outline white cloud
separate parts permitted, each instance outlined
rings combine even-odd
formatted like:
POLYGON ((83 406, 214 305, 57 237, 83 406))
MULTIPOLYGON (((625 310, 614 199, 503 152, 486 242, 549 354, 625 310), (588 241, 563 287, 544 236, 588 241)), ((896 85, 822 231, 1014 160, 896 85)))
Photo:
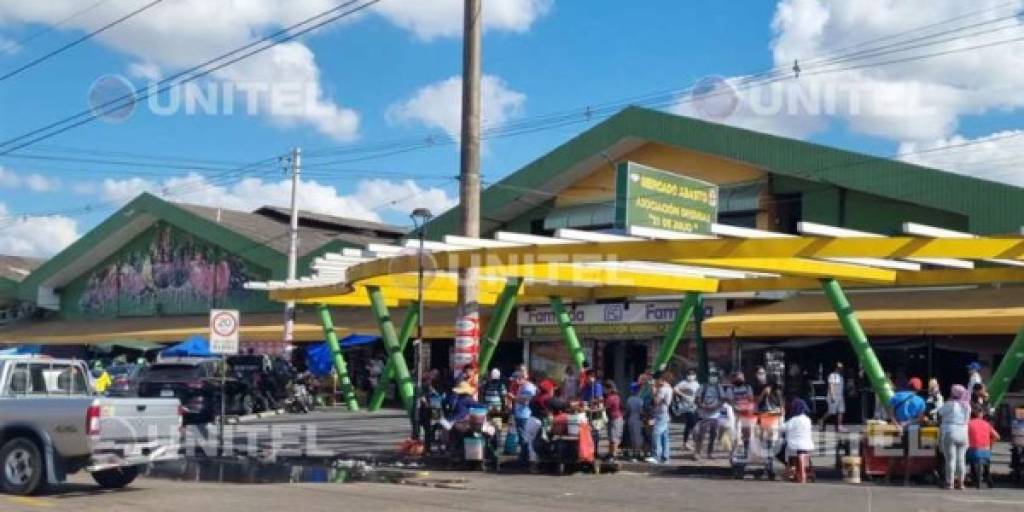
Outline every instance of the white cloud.
MULTIPOLYGON (((335 0, 256 0, 244 2, 226 2, 199 0, 165 2, 96 37, 97 41, 138 60, 129 70, 130 74, 146 78, 190 67, 244 45, 267 33, 311 16, 339 3, 335 0)), ((295 41, 277 46, 213 73, 212 78, 219 81, 253 83, 269 85, 283 81, 302 84, 315 93, 308 100, 307 109, 274 119, 288 125, 305 124, 338 141, 352 140, 358 135, 359 119, 355 111, 342 106, 326 96, 314 55, 304 44, 295 41)), ((0 24, 32 23, 53 24, 81 9, 79 0, 49 0, 45 2, 23 2, 15 0, 2 0, 0 4, 0 24)), ((87 31, 138 7, 134 0, 112 0, 66 23, 63 28, 87 31)), ((276 109, 262 109, 273 117, 276 109)))
POLYGON ((0 166, 0 186, 7 188, 17 188, 21 186, 21 177, 12 171, 0 166))
MULTIPOLYGON (((176 0, 163 3, 98 36, 97 41, 136 60, 128 69, 128 75, 150 81, 157 77, 187 68, 242 46, 266 34, 318 14, 341 4, 341 0, 250 0, 243 2, 196 0, 176 0)), ((337 141, 349 141, 358 137, 360 124, 359 114, 326 93, 344 80, 345 70, 339 73, 331 87, 327 87, 313 52, 302 42, 292 40, 212 73, 212 79, 236 84, 270 86, 301 83, 304 94, 302 108, 281 111, 266 94, 256 95, 262 103, 261 112, 283 126, 306 125, 337 141)), ((397 26, 411 31, 421 40, 460 35, 462 23, 462 0, 392 0, 376 4, 371 10, 397 26)), ((487 0, 483 22, 486 29, 523 33, 550 9, 553 0, 487 0)), ((30 23, 53 25, 81 9, 80 0, 58 0, 36 1, 0 0, 0 26, 30 23)), ((111 0, 65 23, 62 28, 85 32, 138 7, 136 0, 111 0)), ((350 24, 367 16, 361 13, 337 22, 333 26, 350 24)), ((0 38, 0 54, 6 48, 0 38)))
POLYGON ((159 82, 162 78, 162 72, 159 66, 151 62, 134 62, 129 65, 128 72, 129 76, 135 78, 142 79, 148 82, 159 82))
POLYGON ((61 185, 60 181, 54 178, 48 178, 39 174, 33 173, 25 176, 24 181, 24 186, 28 189, 34 192, 50 192, 58 190, 61 185))
POLYGON ((21 46, 17 42, 6 38, 0 35, 0 55, 13 55, 17 53, 21 50, 21 46))
POLYGON ((61 189, 61 181, 55 178, 50 178, 37 173, 19 174, 12 170, 0 166, 0 187, 6 188, 17 189, 23 188, 33 192, 52 192, 61 189))
MULTIPOLYGON (((387 115, 389 121, 396 123, 417 122, 429 127, 443 129, 453 141, 460 139, 461 119, 461 94, 462 80, 460 76, 453 76, 447 79, 422 87, 407 100, 392 105, 388 108, 387 115)), ((481 108, 482 124, 488 127, 498 127, 520 114, 527 98, 525 94, 510 89, 501 78, 493 75, 484 75, 481 79, 481 108)))
MULTIPOLYGON (((191 173, 184 176, 170 178, 159 182, 135 177, 122 180, 106 179, 99 186, 100 197, 107 202, 126 203, 145 191, 174 201, 246 211, 250 211, 265 205, 290 206, 291 180, 267 181, 253 177, 244 179, 230 185, 211 183, 205 176, 191 173)), ((301 209, 352 218, 381 221, 381 213, 389 210, 405 214, 417 207, 427 207, 437 211, 448 209, 457 202, 442 189, 422 186, 411 180, 395 181, 373 179, 360 181, 352 194, 343 194, 334 187, 311 180, 302 180, 298 198, 301 209)))
POLYGON ((0 203, 0 218, 3 222, 0 226, 0 254, 33 257, 48 257, 64 249, 78 238, 78 225, 75 219, 60 215, 38 216, 19 216, 10 214, 5 204, 0 203))
MULTIPOLYGON (((375 6, 375 11, 397 25, 411 31, 422 40, 429 40, 440 37, 450 37, 462 35, 464 0, 432 0, 428 2, 422 1, 384 1, 375 6)), ((498 30, 519 33, 526 32, 538 18, 543 17, 551 8, 553 0, 484 0, 483 5, 483 30, 498 30)))
MULTIPOLYGON (((905 57, 951 51, 1004 40, 1024 37, 1024 20, 1015 15, 1024 5, 1024 1, 982 0, 971 2, 952 0, 780 0, 773 21, 772 64, 781 70, 776 83, 751 90, 740 89, 741 101, 734 115, 724 118, 724 122, 803 137, 828 128, 833 121, 844 123, 853 132, 899 141, 927 141, 947 138, 955 134, 961 117, 1017 109, 1024 105, 1024 57, 1017 44, 1003 44, 889 65, 876 64, 905 57), (896 43, 914 38, 928 38, 906 44, 920 46, 907 52, 894 52, 896 43), (800 61, 801 75, 795 79, 789 71, 795 61, 800 61), (822 58, 848 55, 847 59, 830 65, 822 58), (868 56, 868 48, 887 53, 868 56), (982 23, 978 27, 957 31, 953 29, 982 23), (956 22, 939 24, 959 16, 956 22), (918 28, 938 24, 923 31, 918 28)), ((699 114, 683 102, 674 109, 683 114, 699 114)))
POLYGON ((943 169, 967 175, 1017 186, 1024 187, 1024 130, 1012 130, 999 132, 974 139, 966 138, 959 135, 926 143, 907 142, 900 145, 899 153, 904 155, 903 160, 921 165, 943 169))

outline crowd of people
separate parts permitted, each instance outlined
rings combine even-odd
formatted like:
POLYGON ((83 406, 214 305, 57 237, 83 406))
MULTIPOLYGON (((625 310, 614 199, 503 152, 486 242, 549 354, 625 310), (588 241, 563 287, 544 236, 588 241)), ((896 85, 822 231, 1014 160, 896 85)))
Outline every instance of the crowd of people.
MULTIPOLYGON (((486 407, 492 416, 503 418, 508 426, 506 435, 517 441, 520 460, 531 461, 534 439, 542 425, 550 424, 553 416, 562 410, 572 409, 586 414, 595 449, 610 460, 624 458, 656 464, 670 463, 670 424, 674 418, 684 423, 683 442, 687 450, 697 451, 698 434, 703 437, 706 457, 713 457, 717 446, 723 449, 735 430, 736 411, 775 412, 781 416, 785 408, 782 388, 775 379, 768 379, 764 369, 759 369, 755 381, 748 385, 742 372, 736 372, 728 382, 721 382, 716 372, 704 383, 698 382, 696 369, 689 369, 677 383, 669 372, 645 372, 630 384, 628 393, 621 393, 613 379, 601 379, 601 373, 585 365, 580 371, 570 366, 559 383, 543 375, 530 375, 522 365, 505 381, 498 369, 492 369, 481 381, 474 366, 468 366, 446 383, 438 371, 427 372, 422 381, 418 393, 417 436, 422 439, 428 452, 437 434, 431 426, 443 421, 443 425, 454 425, 465 420, 473 406, 486 407)), ((793 437, 802 436, 790 445, 811 451, 810 428, 800 430, 801 418, 782 426, 793 425, 793 437)), ((791 405, 804 419, 810 408, 800 400, 800 405, 791 405)), ((749 433, 740 429, 739 434, 749 440, 749 433)))
POLYGON ((968 466, 978 467, 983 473, 973 476, 993 486, 989 470, 992 444, 1000 438, 990 421, 994 412, 986 386, 981 380, 976 367, 971 366, 968 387, 958 383, 951 386, 948 398, 943 396, 939 382, 934 379, 930 380, 925 391, 921 378, 911 377, 905 388, 896 392, 889 403, 893 421, 903 429, 905 447, 908 439, 912 439, 922 426, 931 425, 939 427, 939 438, 944 464, 945 486, 949 489, 963 489, 968 466))
MULTIPOLYGON (((779 458, 786 460, 815 452, 815 413, 806 400, 795 393, 786 393, 779 377, 759 366, 750 382, 741 370, 724 379, 714 370, 703 383, 694 368, 687 369, 678 381, 668 372, 644 372, 630 384, 628 391, 621 394, 614 380, 603 380, 600 373, 586 365, 579 371, 569 366, 560 382, 539 374, 533 376, 521 365, 507 380, 494 368, 481 380, 476 367, 468 366, 444 383, 436 370, 425 375, 418 393, 420 403, 417 429, 428 449, 434 435, 430 425, 441 417, 448 426, 466 418, 472 406, 486 407, 491 416, 504 419, 506 441, 524 463, 537 460, 533 443, 542 425, 571 406, 587 415, 594 447, 608 459, 622 458, 654 464, 668 464, 671 459, 670 423, 675 420, 682 424, 682 447, 696 457, 714 458, 717 450, 728 450, 739 444, 746 446, 751 442, 752 428, 739 418, 777 414, 781 440, 779 458)), ((968 464, 979 464, 986 469, 991 456, 991 445, 999 437, 989 420, 993 410, 976 365, 969 367, 968 385, 952 385, 946 398, 938 381, 931 379, 925 387, 920 379, 912 376, 887 404, 877 404, 875 418, 897 424, 905 434, 927 424, 938 426, 948 488, 963 488, 968 464)), ((837 432, 847 432, 842 420, 845 413, 843 365, 838 362, 827 378, 826 406, 816 425, 822 430, 834 420, 837 432)), ((991 482, 989 474, 977 476, 991 482)))

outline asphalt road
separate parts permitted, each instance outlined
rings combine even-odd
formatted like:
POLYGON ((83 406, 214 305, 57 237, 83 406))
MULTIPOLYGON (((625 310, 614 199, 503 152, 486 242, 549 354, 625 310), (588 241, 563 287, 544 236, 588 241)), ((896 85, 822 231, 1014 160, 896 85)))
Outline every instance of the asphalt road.
POLYGON ((430 473, 425 479, 467 479, 453 489, 403 484, 364 483, 344 484, 258 484, 250 485, 183 482, 142 478, 125 491, 98 491, 86 477, 75 477, 72 482, 45 496, 26 498, 0 496, 0 510, 13 512, 51 510, 114 512, 239 512, 297 510, 304 512, 391 510, 400 511, 547 511, 586 510, 590 512, 618 512, 638 510, 749 511, 807 510, 832 512, 919 511, 983 511, 1024 510, 1024 490, 1010 489, 950 491, 921 487, 858 486, 822 483, 800 485, 794 484, 638 474, 549 476, 430 473))

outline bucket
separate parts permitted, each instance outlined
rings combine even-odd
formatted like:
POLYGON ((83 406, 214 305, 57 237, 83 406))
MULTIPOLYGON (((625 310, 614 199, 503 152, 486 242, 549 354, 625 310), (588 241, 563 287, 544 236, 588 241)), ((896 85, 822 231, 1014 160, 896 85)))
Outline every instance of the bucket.
POLYGON ((844 482, 851 484, 857 484, 861 483, 861 458, 858 456, 845 456, 841 458, 842 473, 844 482))
POLYGON ((480 461, 484 460, 484 445, 483 438, 474 436, 467 436, 464 440, 464 459, 467 461, 480 461))
POLYGON ((488 409, 483 407, 474 407, 469 409, 469 423, 474 426, 482 426, 486 421, 488 409))

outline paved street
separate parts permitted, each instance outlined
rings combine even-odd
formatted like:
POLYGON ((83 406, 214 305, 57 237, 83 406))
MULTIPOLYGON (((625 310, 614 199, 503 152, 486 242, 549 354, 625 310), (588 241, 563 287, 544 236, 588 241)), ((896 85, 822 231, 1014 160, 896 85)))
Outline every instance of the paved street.
MULTIPOLYGON (((0 496, 0 511, 70 510, 79 511, 179 512, 184 511, 250 512, 255 510, 345 511, 349 510, 438 511, 544 511, 587 510, 591 512, 638 510, 750 511, 773 510, 825 510, 829 512, 902 511, 1024 510, 1024 490, 1003 487, 992 490, 943 491, 929 486, 848 485, 830 481, 804 485, 746 480, 740 482, 698 471, 724 465, 724 460, 698 463, 678 457, 684 471, 635 472, 648 466, 640 465, 617 474, 564 476, 401 470, 401 478, 382 478, 390 471, 377 471, 380 480, 400 483, 370 483, 350 480, 346 483, 216 483, 220 479, 236 482, 330 480, 312 468, 285 467, 266 472, 268 466, 222 467, 185 467, 161 472, 161 477, 143 477, 124 491, 100 491, 86 475, 75 475, 70 483, 39 497, 23 498, 0 496)), ((239 446, 252 435, 257 447, 270 448, 273 426, 286 432, 304 422, 315 425, 319 451, 379 458, 392 456, 396 443, 405 436, 405 418, 394 412, 371 415, 333 411, 304 416, 279 416, 240 426, 234 435, 239 446)))
POLYGON ((254 485, 191 483, 142 478, 126 491, 98 492, 87 478, 78 477, 52 494, 30 498, 0 497, 0 510, 14 512, 46 510, 73 510, 77 512, 178 512, 187 511, 250 512, 254 510, 300 510, 304 512, 389 510, 394 511, 545 511, 586 510, 592 512, 642 510, 745 511, 778 510, 825 510, 829 512, 906 511, 1023 510, 1022 491, 1014 489, 951 492, 921 487, 854 486, 822 483, 804 485, 633 474, 558 477, 550 476, 467 474, 444 474, 432 472, 426 478, 456 478, 469 479, 455 489, 378 483, 332 484, 280 484, 254 485))

